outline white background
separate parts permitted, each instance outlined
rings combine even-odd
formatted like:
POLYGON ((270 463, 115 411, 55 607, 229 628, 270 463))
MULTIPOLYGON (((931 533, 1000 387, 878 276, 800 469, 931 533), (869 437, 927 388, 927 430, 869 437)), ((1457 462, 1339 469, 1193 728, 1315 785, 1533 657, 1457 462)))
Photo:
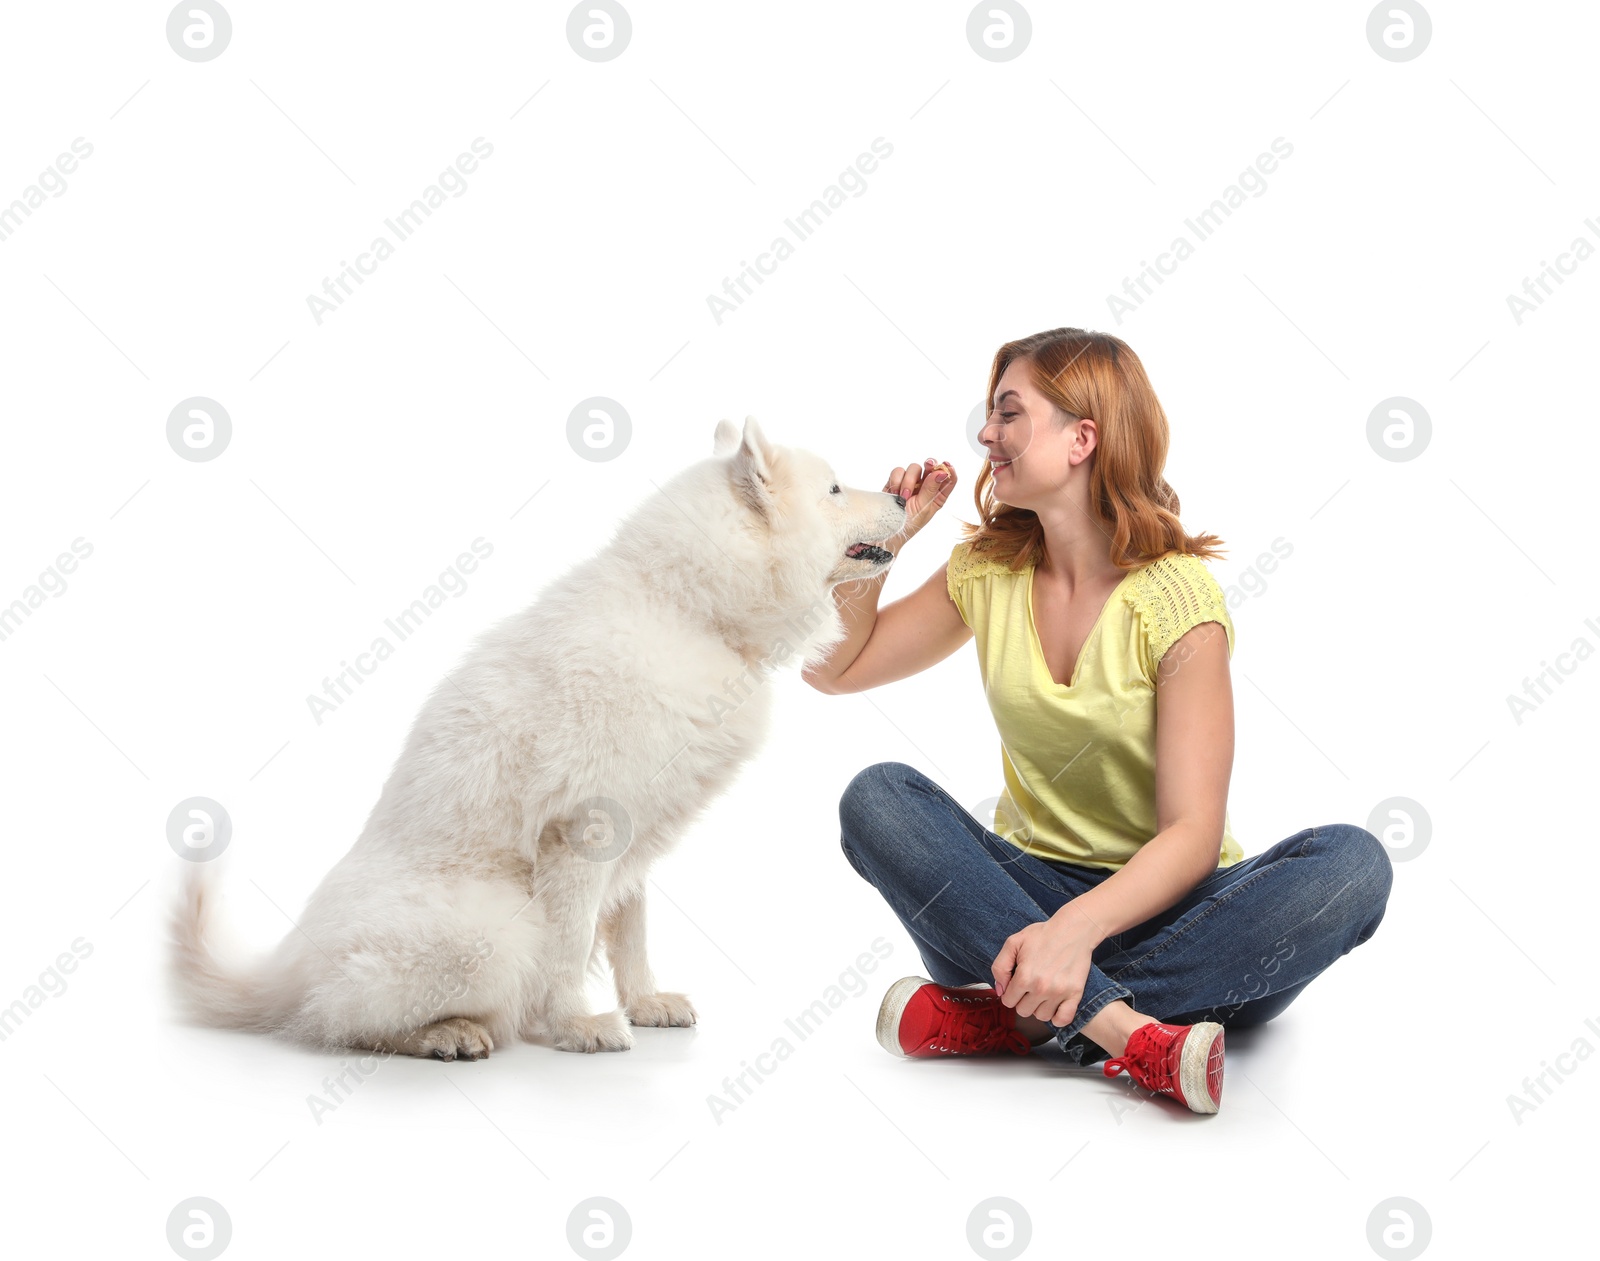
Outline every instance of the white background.
POLYGON ((967 1214, 990 1195, 1024 1206, 1038 1257, 1185 1247, 1244 1257, 1366 1257, 1369 1214, 1394 1195, 1423 1206, 1437 1256, 1539 1254, 1578 1221, 1600 1064, 1558 1055, 1600 1042, 1593 941, 1593 727, 1600 611, 1593 556, 1594 344, 1600 263, 1589 259, 1519 325, 1505 299, 1598 219, 1592 6, 1435 4, 1427 50, 1397 64, 1368 45, 1365 4, 1033 5, 1029 47, 999 64, 972 51, 964 4, 634 5, 627 50, 598 65, 573 52, 562 5, 338 6, 234 3, 228 49, 199 65, 169 48, 162 4, 9 5, 0 52, 0 204, 8 204, 81 135, 94 153, 1 244, 0 605, 22 597, 76 537, 94 552, 0 647, 8 851, 0 1005, 19 998, 78 937, 93 954, 2 1043, 9 1241, 43 1255, 165 1257, 172 1206, 207 1195, 232 1219, 231 1257, 567 1253, 567 1215, 587 1196, 614 1198, 633 1222, 628 1256, 968 1255, 967 1214), (1139 352, 1173 423, 1168 469, 1189 530, 1220 533, 1231 552, 1211 570, 1235 600, 1237 737, 1229 816, 1248 854, 1313 823, 1367 823, 1384 798, 1410 797, 1432 821, 1427 848, 1399 863, 1384 925, 1266 1028, 1230 1036, 1225 1106, 1205 1119, 1042 1053, 1026 1061, 899 1062, 871 1034, 883 987, 922 966, 893 915, 839 853, 837 797, 856 770, 883 759, 918 765, 974 809, 1001 789, 997 745, 969 648, 924 675, 856 697, 825 697, 786 676, 770 744, 655 875, 652 952, 661 983, 693 995, 699 1028, 640 1032, 630 1053, 582 1057, 522 1044, 480 1063, 388 1062, 318 1125, 306 1102, 341 1059, 174 1022, 162 981, 164 917, 179 875, 164 823, 178 800, 207 794, 232 815, 225 912, 244 942, 266 949, 361 828, 421 700, 476 635, 596 549, 663 476, 709 453, 715 420, 756 415, 773 439, 820 451, 857 487, 928 455, 957 463, 961 487, 888 578, 886 602, 943 565, 979 465, 964 428, 1001 342, 1064 324, 1115 331, 1139 352), (320 326, 305 300, 480 135, 493 157, 320 326), (307 698, 480 535, 493 557, 320 726, 307 698), (1280 136, 1294 154, 1147 302, 1118 323, 1106 300, 1280 136), (720 326, 705 301, 881 135, 893 155, 720 326), (706 1100, 882 936, 890 957, 738 1110, 715 1122, 706 1100), (583 461, 565 441, 567 413, 594 394, 627 407, 634 438, 615 461, 583 461), (233 440, 214 462, 180 460, 164 437, 169 410, 199 394, 229 410, 233 440), (1432 416, 1432 441, 1415 460, 1383 460, 1366 441, 1368 412, 1400 395, 1432 416), (1581 638, 1591 646, 1553 696, 1518 723, 1506 699, 1581 638), (1506 1098, 1552 1064, 1569 1067, 1553 1097, 1516 1121, 1506 1098), (1261 583, 1249 571, 1279 537, 1293 553, 1261 583))

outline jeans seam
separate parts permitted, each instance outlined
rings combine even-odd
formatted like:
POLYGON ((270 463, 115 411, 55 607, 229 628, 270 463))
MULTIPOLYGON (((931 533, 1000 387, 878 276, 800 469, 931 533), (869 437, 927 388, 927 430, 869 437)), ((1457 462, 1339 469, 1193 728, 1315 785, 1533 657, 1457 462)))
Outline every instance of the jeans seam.
MULTIPOLYGON (((1060 874, 1050 869, 1044 861, 1011 844, 990 829, 983 828, 986 834, 995 836, 1003 843, 1015 850, 1016 860, 1010 863, 996 859, 994 860, 1002 867, 1013 865, 1027 872, 1030 878, 1037 880, 1051 888, 1053 892, 1067 896, 1068 900, 1077 895, 1060 874), (1021 858, 1033 858, 1044 866, 1047 879, 1041 878, 1040 874, 1021 866, 1021 858)), ((957 802, 939 785, 930 780, 926 780, 928 787, 962 814, 970 818, 982 828, 982 824, 957 802)))
MULTIPOLYGON (((1374 936, 1382 920, 1387 907, 1388 893, 1384 897, 1384 905, 1379 910, 1377 916, 1379 923, 1364 935, 1358 935, 1351 949, 1364 944, 1374 936)), ((1372 869, 1380 869, 1386 864, 1391 864, 1387 854, 1380 850, 1375 862, 1361 874, 1364 880, 1367 876, 1372 869)), ((1392 887, 1392 863, 1391 865, 1391 889, 1392 887)))
POLYGON ((1313 826, 1297 851, 1263 867, 1245 880, 1236 882, 1223 891, 1206 910, 1186 921, 1161 944, 1145 954, 1120 966, 1115 975, 1107 969, 1106 975, 1114 980, 1129 968, 1143 970, 1140 965, 1154 958, 1175 944, 1191 929, 1222 908, 1237 891, 1244 889, 1272 871, 1281 863, 1296 857, 1303 857, 1306 847, 1316 838, 1316 830, 1313 826))

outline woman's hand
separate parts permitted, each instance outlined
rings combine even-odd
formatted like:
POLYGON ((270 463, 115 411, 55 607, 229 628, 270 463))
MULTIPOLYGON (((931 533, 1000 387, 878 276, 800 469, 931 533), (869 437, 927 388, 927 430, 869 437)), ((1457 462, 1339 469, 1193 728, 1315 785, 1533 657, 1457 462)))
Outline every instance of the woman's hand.
POLYGON ((995 987, 1003 1003, 1022 1016, 1031 1016, 1062 1028, 1071 1021, 1081 1000, 1096 943, 1093 933, 1076 921, 1053 919, 1032 923, 1007 938, 992 965, 995 987))
POLYGON ((957 480, 954 468, 948 463, 929 458, 922 464, 895 468, 887 480, 883 491, 902 496, 906 501, 907 521, 899 536, 906 541, 922 528, 946 501, 957 480))

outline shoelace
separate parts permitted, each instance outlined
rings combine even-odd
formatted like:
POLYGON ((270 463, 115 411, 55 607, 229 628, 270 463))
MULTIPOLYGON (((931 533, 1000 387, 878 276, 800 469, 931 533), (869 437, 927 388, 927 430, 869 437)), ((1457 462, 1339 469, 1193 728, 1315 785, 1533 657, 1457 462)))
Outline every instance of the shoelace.
POLYGON ((1008 1026, 998 1010, 990 1008, 977 1011, 951 1011, 943 1016, 933 1043, 954 1052, 971 1054, 1003 1048, 1018 1054, 1028 1054, 1032 1048, 1026 1037, 1012 1025, 1008 1026))
POLYGON ((1166 1053, 1173 1045, 1170 1041, 1163 1047, 1152 1045, 1152 1037, 1141 1028, 1132 1035, 1123 1055, 1108 1059, 1103 1067, 1105 1077, 1114 1077, 1125 1070, 1143 1087, 1159 1093, 1173 1093, 1177 1057, 1166 1053))

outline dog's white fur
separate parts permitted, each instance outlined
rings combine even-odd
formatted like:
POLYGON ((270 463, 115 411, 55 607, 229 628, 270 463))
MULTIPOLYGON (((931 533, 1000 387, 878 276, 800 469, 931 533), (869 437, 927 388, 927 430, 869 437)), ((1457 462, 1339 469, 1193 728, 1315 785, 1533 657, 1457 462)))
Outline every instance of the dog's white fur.
POLYGON ((354 1047, 444 1058, 477 1058, 516 1036, 573 1051, 621 1050, 633 1042, 628 1025, 684 1026, 697 1019, 685 995, 658 991, 644 949, 646 872, 764 741, 771 707, 765 676, 785 666, 821 662, 846 634, 830 591, 841 582, 876 576, 893 561, 886 550, 866 560, 845 555, 855 541, 882 541, 905 526, 904 504, 892 494, 839 487, 828 463, 807 451, 769 444, 752 417, 741 432, 725 419, 716 427, 713 457, 689 466, 631 514, 600 552, 550 584, 533 604, 484 633, 427 701, 360 837, 314 891, 304 915, 271 956, 250 967, 222 963, 211 942, 208 864, 193 864, 172 921, 174 989, 191 1017, 210 1024, 276 1034, 327 1048, 354 1047), (615 980, 619 1010, 587 1011, 584 985, 603 943, 615 980))

